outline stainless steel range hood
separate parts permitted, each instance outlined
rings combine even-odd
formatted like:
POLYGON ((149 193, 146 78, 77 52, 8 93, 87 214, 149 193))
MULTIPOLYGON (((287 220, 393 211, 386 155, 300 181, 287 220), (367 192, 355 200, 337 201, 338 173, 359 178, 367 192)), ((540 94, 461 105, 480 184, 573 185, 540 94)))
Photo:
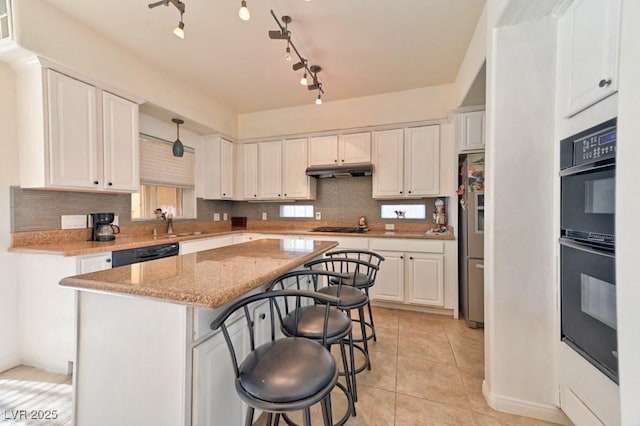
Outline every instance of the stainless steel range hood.
POLYGON ((371 176, 373 169, 373 165, 370 163, 353 163, 351 164, 333 165, 311 166, 306 169, 306 175, 317 178, 353 177, 366 176, 371 176))

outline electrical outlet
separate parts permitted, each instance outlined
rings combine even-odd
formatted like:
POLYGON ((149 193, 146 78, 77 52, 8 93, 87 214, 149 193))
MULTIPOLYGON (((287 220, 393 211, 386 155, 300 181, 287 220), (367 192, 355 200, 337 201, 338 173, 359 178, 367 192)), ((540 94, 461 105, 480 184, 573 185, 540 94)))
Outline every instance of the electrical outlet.
POLYGON ((262 212, 262 220, 267 220, 267 212, 262 212))
POLYGON ((395 229, 395 224, 385 224, 385 230, 390 231, 396 230, 395 229))
POLYGON ((214 213, 213 216, 213 220, 216 221, 220 221, 220 213, 214 213))
POLYGON ((223 213, 223 221, 227 221, 228 219, 228 213, 224 212, 226 213, 223 213))
POLYGON ((321 212, 317 211, 319 212, 315 212, 315 219, 319 221, 320 219, 321 221, 321 212))
POLYGON ((61 229, 80 229, 87 228, 87 215, 61 215, 61 229))

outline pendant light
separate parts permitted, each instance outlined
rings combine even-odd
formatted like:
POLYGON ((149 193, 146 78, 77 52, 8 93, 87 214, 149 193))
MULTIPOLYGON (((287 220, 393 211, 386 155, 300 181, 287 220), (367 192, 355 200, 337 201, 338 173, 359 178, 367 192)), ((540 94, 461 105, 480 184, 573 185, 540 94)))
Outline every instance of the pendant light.
POLYGON ((177 137, 172 146, 172 151, 174 156, 177 157, 183 157, 184 153, 184 147, 182 143, 179 138, 179 126, 185 122, 182 119, 174 118, 173 117, 172 122, 176 123, 177 129, 177 137))

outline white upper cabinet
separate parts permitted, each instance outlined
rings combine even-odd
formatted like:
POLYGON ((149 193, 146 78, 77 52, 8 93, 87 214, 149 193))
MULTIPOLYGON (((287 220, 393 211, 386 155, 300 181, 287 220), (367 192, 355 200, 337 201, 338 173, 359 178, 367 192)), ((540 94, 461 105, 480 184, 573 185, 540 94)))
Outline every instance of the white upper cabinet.
POLYGON ((466 152, 483 151, 485 148, 485 111, 474 111, 470 112, 457 114, 454 119, 455 125, 455 134, 456 142, 459 152, 466 152))
POLYGON ((234 153, 234 143, 217 136, 205 138, 204 145, 204 153, 206 166, 204 169, 204 199, 233 199, 233 175, 234 153))
POLYGON ((396 129, 392 130, 373 132, 373 161, 374 165, 373 180, 373 198, 401 198, 404 196, 403 169, 404 138, 403 133, 403 129, 396 129))
POLYGON ((253 143, 251 144, 242 144, 240 147, 242 154, 241 160, 243 173, 242 174, 242 191, 241 198, 247 200, 258 199, 259 190, 258 173, 258 143, 253 143))
POLYGON ((371 162, 371 133, 369 132, 361 133, 345 134, 339 135, 338 154, 339 163, 366 163, 371 162))
POLYGON ((258 149, 259 165, 259 187, 260 191, 259 195, 261 199, 278 199, 282 198, 282 141, 271 141, 269 142, 261 142, 258 149))
POLYGON ((47 81, 49 137, 49 184, 53 186, 84 188, 97 188, 101 187, 98 159, 97 106, 97 91, 95 87, 48 69, 46 73, 47 81))
POLYGON ((305 160, 307 157, 307 149, 308 145, 307 138, 301 138, 297 139, 292 139, 283 141, 282 183, 283 198, 292 199, 304 199, 315 198, 315 180, 304 174, 308 164, 305 160))
POLYGON ((309 143, 309 166, 336 164, 362 163, 371 161, 371 136, 370 132, 314 137, 310 138, 309 143))
POLYGON ((620 0, 575 0, 558 22, 559 39, 559 76, 560 107, 563 117, 570 117, 618 91, 618 66, 620 11, 620 0))
POLYGON ((37 63, 30 63, 18 69, 17 78, 18 106, 18 124, 20 131, 20 181, 22 187, 121 192, 134 192, 139 190, 139 158, 138 105, 76 79, 49 69, 44 69, 37 63))
POLYGON ((137 104, 107 92, 102 92, 103 100, 103 128, 104 178, 107 189, 138 192, 140 179, 139 174, 140 153, 139 144, 139 130, 138 126, 139 110, 137 104))
POLYGON ((439 145, 439 126, 425 126, 405 129, 404 156, 404 179, 405 195, 409 197, 416 196, 437 196, 439 192, 440 158, 439 145))
POLYGON ((401 129, 373 132, 373 161, 374 165, 373 180, 373 198, 397 199, 402 198, 416 198, 439 195, 439 125, 401 129))

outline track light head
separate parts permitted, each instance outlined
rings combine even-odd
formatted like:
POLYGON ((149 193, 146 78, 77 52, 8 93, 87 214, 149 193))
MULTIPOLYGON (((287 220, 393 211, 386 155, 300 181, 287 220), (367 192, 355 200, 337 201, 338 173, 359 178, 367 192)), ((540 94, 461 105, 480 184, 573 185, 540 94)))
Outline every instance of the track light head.
POLYGON ((292 67, 294 71, 298 71, 300 69, 304 68, 306 65, 306 60, 302 60, 299 62, 294 64, 292 67))
POLYGON ((238 14, 240 19, 246 21, 250 20, 250 12, 246 4, 246 0, 242 0, 241 3, 241 7, 239 10, 238 14))
POLYGON ((185 35, 184 34, 184 24, 182 20, 181 20, 178 25, 173 31, 174 35, 175 35, 181 39, 184 39, 185 35))
POLYGON ((272 30, 268 31, 270 39, 281 39, 285 40, 289 39, 289 35, 287 31, 283 31, 272 30))

